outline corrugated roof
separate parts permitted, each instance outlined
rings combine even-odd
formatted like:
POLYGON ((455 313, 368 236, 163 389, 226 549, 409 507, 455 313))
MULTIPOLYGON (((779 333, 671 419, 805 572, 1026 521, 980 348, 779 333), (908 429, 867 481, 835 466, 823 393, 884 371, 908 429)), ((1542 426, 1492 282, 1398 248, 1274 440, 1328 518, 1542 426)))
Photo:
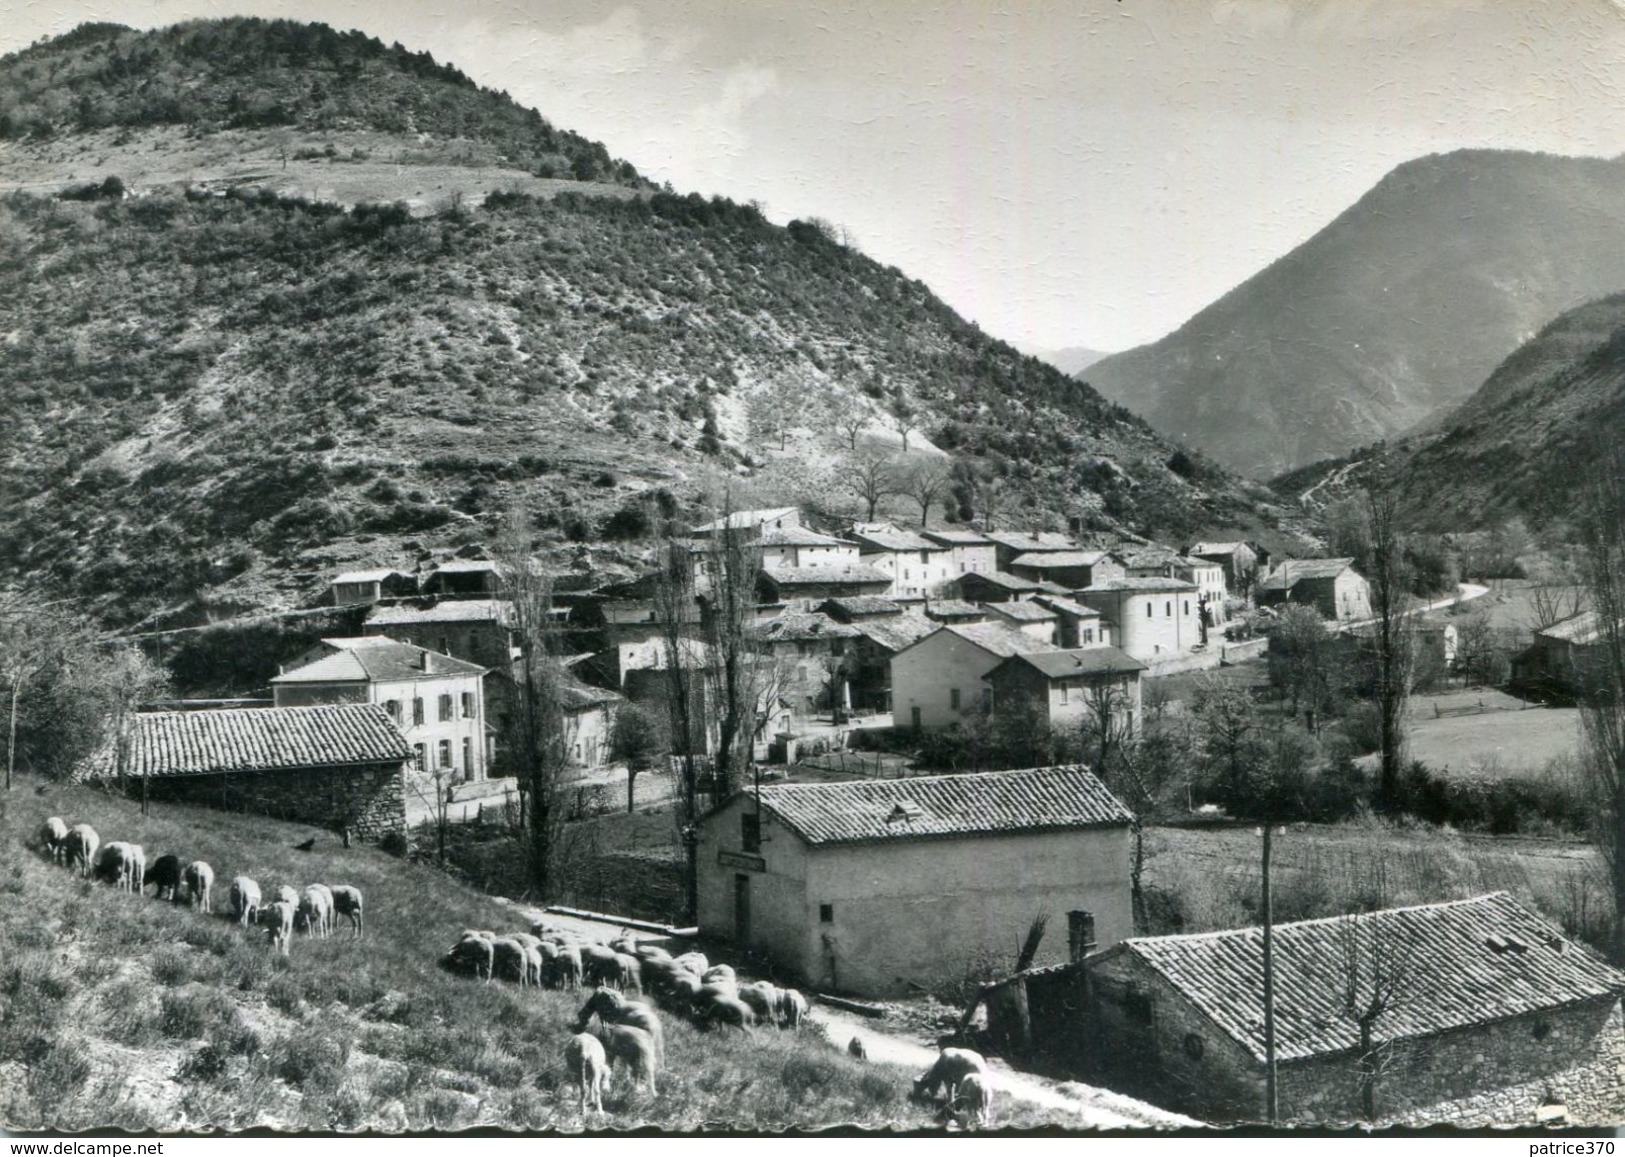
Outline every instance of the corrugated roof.
POLYGON ((1131 825, 1133 816, 1085 766, 1078 765, 890 780, 773 785, 760 788, 761 803, 807 843, 820 846, 1131 825))
POLYGON ((1352 566, 1352 558, 1283 560, 1271 573, 1259 581, 1259 590, 1284 590, 1302 580, 1333 578, 1352 566))
POLYGON ((1053 609, 1038 604, 1035 600, 988 604, 986 608, 988 613, 1021 622, 1040 622, 1054 620, 1057 616, 1053 609))
MULTIPOLYGON (((1359 1045, 1359 1027, 1345 1012, 1347 963, 1352 951, 1368 971, 1362 992, 1369 994, 1374 961, 1386 958, 1385 973, 1402 977, 1391 1009, 1374 1022, 1375 1041, 1409 1039, 1625 992, 1625 976, 1503 891, 1467 900, 1278 925, 1274 930, 1276 1057, 1286 1061, 1345 1051, 1359 1045)), ((1120 945, 1160 974, 1261 1063, 1264 1059, 1262 991, 1262 930, 1257 927, 1196 935, 1131 939, 1120 945)))
POLYGON ((512 605, 505 600, 480 600, 446 600, 430 606, 392 605, 377 605, 369 612, 365 620, 367 625, 385 626, 436 623, 487 621, 506 622, 512 605))
POLYGON ((779 587, 811 585, 860 585, 881 584, 890 586, 892 577, 877 569, 863 564, 822 567, 786 567, 763 571, 764 575, 779 587))
POLYGON ((1015 655, 1000 667, 1015 663, 1028 664, 1050 679, 1098 673, 1144 671, 1147 666, 1114 646, 1096 646, 1060 651, 1015 655))
MULTIPOLYGON (((368 704, 208 711, 180 711, 137 714, 132 718, 124 771, 128 775, 174 776, 231 772, 291 770, 296 768, 374 763, 404 763, 413 753, 399 729, 381 706, 368 704)), ((108 775, 114 771, 111 751, 100 760, 94 774, 108 775)))
POLYGON ((483 675, 487 669, 465 661, 409 644, 389 641, 382 645, 346 650, 279 675, 270 681, 274 684, 351 682, 365 681, 388 682, 417 680, 466 675, 483 675))
POLYGON ((1088 551, 1066 550, 1022 554, 1011 561, 1011 566, 1026 566, 1036 568, 1061 568, 1087 566, 1091 568, 1107 557, 1108 551, 1088 551))

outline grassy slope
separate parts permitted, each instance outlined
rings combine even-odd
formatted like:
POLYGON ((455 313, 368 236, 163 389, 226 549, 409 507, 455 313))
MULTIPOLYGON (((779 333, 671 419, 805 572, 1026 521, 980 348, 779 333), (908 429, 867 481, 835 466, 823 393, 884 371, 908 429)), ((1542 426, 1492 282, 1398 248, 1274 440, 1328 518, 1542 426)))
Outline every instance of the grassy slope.
MULTIPOLYGON (((264 1126, 288 1128, 581 1128, 559 1059, 578 1000, 560 994, 481 984, 443 974, 435 960, 466 926, 519 929, 515 912, 430 870, 365 849, 300 852, 291 849, 310 829, 196 809, 156 808, 143 820, 136 805, 93 789, 42 785, 24 779, 5 801, 0 840, 0 1123, 9 1128, 264 1126), (296 938, 288 960, 269 953, 259 932, 243 935, 230 920, 116 892, 54 867, 31 846, 37 825, 51 813, 94 825, 103 838, 143 843, 150 862, 165 851, 208 860, 217 871, 217 910, 234 874, 251 874, 264 888, 315 881, 356 884, 367 896, 368 934, 363 944, 296 938)), ((676 1130, 715 1125, 768 1129, 847 1122, 867 1126, 927 1127, 931 1116, 906 1100, 908 1073, 852 1061, 816 1034, 703 1035, 667 1016, 668 1067, 652 1100, 618 1076, 603 1124, 653 1123, 676 1130)), ((1013 1106, 1000 1123, 1043 1124, 1043 1117, 1013 1106)))

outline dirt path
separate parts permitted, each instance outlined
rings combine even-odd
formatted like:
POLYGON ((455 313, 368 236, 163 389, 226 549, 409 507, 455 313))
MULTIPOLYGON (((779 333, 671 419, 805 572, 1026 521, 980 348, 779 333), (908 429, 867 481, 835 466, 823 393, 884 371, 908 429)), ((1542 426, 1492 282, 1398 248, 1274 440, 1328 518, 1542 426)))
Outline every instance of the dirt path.
MULTIPOLYGON (((1076 1128, 1123 1129, 1173 1128, 1199 1126, 1198 1122, 1109 1091, 1072 1082, 1059 1082, 1016 1071, 997 1059, 989 1061, 993 1089, 1002 1096, 1076 1116, 1076 1128)), ((809 1018, 824 1027, 831 1041, 841 1042, 860 1039, 870 1060, 898 1065, 923 1073, 936 1061, 937 1049, 878 1030, 875 1021, 817 1004, 809 1013, 809 1018)), ((997 1121, 997 1104, 995 1100, 995 1125, 997 1121)))

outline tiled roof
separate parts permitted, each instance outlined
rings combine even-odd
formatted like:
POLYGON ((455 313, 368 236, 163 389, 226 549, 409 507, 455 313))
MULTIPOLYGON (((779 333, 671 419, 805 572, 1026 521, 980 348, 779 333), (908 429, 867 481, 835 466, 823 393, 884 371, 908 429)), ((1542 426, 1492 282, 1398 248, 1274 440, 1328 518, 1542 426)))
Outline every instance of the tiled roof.
POLYGON ((370 626, 383 626, 437 623, 489 621, 499 622, 506 621, 511 605, 505 600, 447 600, 428 606, 398 605, 377 605, 369 612, 364 622, 370 626))
POLYGON ((897 529, 866 531, 853 531, 852 536, 859 545, 860 552, 864 552, 866 547, 884 551, 938 551, 946 549, 943 545, 929 540, 910 531, 897 529))
POLYGON ((986 615, 982 605, 958 599, 935 598, 930 600, 924 608, 924 612, 928 617, 956 618, 986 615))
MULTIPOLYGON (((326 706, 142 713, 132 717, 124 770, 126 775, 174 776, 240 771, 261 771, 369 763, 401 763, 413 756, 410 745, 382 707, 376 705, 330 705, 326 706)), ((100 761, 96 774, 109 774, 114 770, 110 752, 100 761)))
POLYGON ((891 780, 773 785, 760 788, 760 802, 808 844, 826 845, 1123 826, 1133 823, 1133 815, 1082 765, 891 780))
POLYGON ((1584 611, 1560 621, 1534 633, 1547 638, 1582 645, 1594 642, 1601 635, 1599 615, 1594 611, 1584 611))
POLYGON ((1193 556, 1222 555, 1230 555, 1247 546, 1245 542, 1237 541, 1235 542, 1199 542, 1192 545, 1186 553, 1193 556))
POLYGON ((1099 618, 1101 613, 1096 609, 1089 607, 1069 598, 1048 594, 1035 595, 1033 601, 1046 606, 1057 612, 1073 618, 1099 618))
POLYGON ((1040 605, 1035 601, 1016 601, 1014 602, 988 604, 986 609, 989 614, 1006 618, 1021 622, 1040 622, 1053 620, 1058 616, 1050 607, 1040 605))
POLYGON ((853 624, 853 630, 859 635, 872 641, 882 648, 895 653, 909 646, 935 631, 940 624, 915 613, 911 612, 894 616, 867 618, 853 624))
MULTIPOLYGON (((1277 925, 1274 930, 1275 1015, 1277 1058, 1286 1061, 1339 1052, 1359 1046, 1359 1026, 1345 1013, 1347 960, 1352 953, 1370 970, 1378 959, 1389 960, 1388 973, 1402 977, 1391 1009, 1378 1018, 1373 1028, 1376 1041, 1400 1040, 1616 995, 1625 990, 1625 974, 1600 961, 1591 951, 1502 891, 1468 900, 1277 925)), ((1127 940, 1121 946, 1159 973, 1261 1063, 1264 1059, 1262 991, 1262 929, 1256 927, 1213 933, 1127 940)))
POLYGON ((331 585, 369 583, 380 582, 395 576, 411 577, 393 568, 364 570, 345 572, 335 575, 331 581, 331 585))
POLYGON ((951 546, 989 545, 990 541, 986 536, 979 532, 971 530, 959 530, 939 529, 921 531, 923 536, 941 544, 951 546))
POLYGON ((1142 576, 1140 577, 1120 577, 1093 584, 1074 593, 1097 593, 1117 591, 1139 592, 1186 591, 1193 591, 1197 589, 1194 584, 1182 579, 1157 576, 1142 576))
POLYGON ((1068 676, 1109 672, 1126 672, 1147 670, 1147 666, 1114 646, 1097 646, 1059 651, 1015 655, 1005 663, 1026 663, 1050 679, 1064 678, 1068 676))
POLYGON ((324 638, 320 640, 322 644, 336 651, 342 651, 353 650, 360 647, 385 646, 394 645, 395 641, 385 636, 378 635, 355 637, 334 637, 324 638))
POLYGON ((381 645, 341 651, 279 675, 270 681, 274 684, 352 682, 364 681, 385 682, 406 681, 468 675, 483 675, 487 669, 460 659, 408 644, 391 642, 381 645))
POLYGON ((1016 654, 1060 650, 1055 645, 1033 637, 1002 623, 989 623, 950 624, 942 626, 940 630, 950 632, 999 657, 1006 658, 1016 654))
POLYGON ((855 638, 858 632, 851 626, 836 621, 825 614, 814 612, 786 612, 778 617, 756 625, 755 632, 765 642, 786 641, 809 641, 834 638, 855 638))
POLYGON ((1012 560, 1010 566, 1025 566, 1035 568, 1062 568, 1086 566, 1093 567, 1107 557, 1107 552, 1099 551, 1064 550, 1023 554, 1012 560))
POLYGON ((1259 581, 1259 590, 1284 590, 1302 580, 1334 578, 1352 566, 1353 560, 1349 558, 1284 560, 1268 575, 1259 581))
POLYGON ((778 528, 768 527, 763 529, 760 539, 761 546, 810 546, 835 547, 853 545, 840 539, 818 533, 804 527, 778 528))
POLYGON ((717 519, 693 528, 692 533, 697 535, 710 534, 726 529, 736 530, 760 526, 797 513, 797 507, 783 507, 733 512, 724 519, 717 519))
POLYGON ((584 708, 621 701, 624 697, 615 692, 588 684, 566 671, 560 681, 560 687, 562 704, 567 710, 584 708))
POLYGON ((762 572, 778 586, 814 586, 891 584, 892 577, 877 569, 863 564, 841 566, 819 567, 790 567, 778 568, 762 572))
POLYGON ((858 595, 832 598, 820 605, 819 609, 833 614, 837 617, 857 618, 899 615, 904 609, 901 605, 889 597, 877 595, 858 595))
POLYGON ((504 570, 499 563, 490 560, 468 559, 452 559, 437 563, 427 577, 437 573, 454 574, 486 573, 499 574, 504 570))
POLYGON ((1039 589, 1039 583, 1002 572, 973 573, 957 576, 962 585, 968 582, 974 584, 974 580, 984 581, 999 588, 1014 592, 1029 592, 1039 589))
POLYGON ((1145 546, 1141 547, 1120 547, 1111 552, 1130 569, 1171 566, 1179 565, 1183 560, 1178 553, 1168 548, 1157 546, 1145 546))
POLYGON ((1077 544, 1067 536, 1053 532, 996 532, 990 531, 983 534, 988 540, 1007 548, 1022 551, 1069 551, 1077 549, 1077 544))

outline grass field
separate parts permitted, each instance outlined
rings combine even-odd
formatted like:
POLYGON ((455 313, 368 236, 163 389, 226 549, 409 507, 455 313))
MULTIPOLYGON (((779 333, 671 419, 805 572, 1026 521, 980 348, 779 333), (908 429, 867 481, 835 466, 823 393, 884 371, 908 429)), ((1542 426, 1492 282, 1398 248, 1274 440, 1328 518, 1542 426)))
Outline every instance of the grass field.
POLYGON ((1434 718, 1413 716, 1408 728, 1408 754, 1436 771, 1495 778, 1541 771, 1555 760, 1573 759, 1579 750, 1580 722, 1576 708, 1532 708, 1527 710, 1499 711, 1434 718))
MULTIPOLYGON (((514 1129, 556 1129, 653 1124, 669 1129, 814 1127, 843 1122, 873 1127, 929 1128, 931 1112, 909 1102, 906 1070, 854 1061, 815 1033, 705 1034, 667 1016, 667 1062, 656 1097, 632 1092, 629 1078, 618 1072, 603 1120, 582 1121, 559 1061, 579 997, 464 980, 436 968, 438 956, 468 927, 521 930, 517 911, 435 872, 370 849, 342 849, 330 841, 309 854, 293 848, 311 829, 197 809, 157 808, 145 819, 133 803, 97 790, 23 781, 5 799, 0 834, 0 1123, 8 1129, 154 1128, 457 1129, 485 1125, 514 1129), (288 959, 270 953, 259 931, 241 932, 229 918, 123 894, 54 866, 34 847, 34 832, 49 814, 94 825, 102 839, 144 844, 149 863, 163 852, 208 860, 217 872, 216 907, 223 910, 231 876, 252 875, 267 892, 279 883, 349 883, 361 888, 367 899, 367 937, 313 941, 297 935, 288 959)), ((1000 1124, 1042 1125, 1066 1119, 1031 1106, 1008 1105, 1000 1124)))

